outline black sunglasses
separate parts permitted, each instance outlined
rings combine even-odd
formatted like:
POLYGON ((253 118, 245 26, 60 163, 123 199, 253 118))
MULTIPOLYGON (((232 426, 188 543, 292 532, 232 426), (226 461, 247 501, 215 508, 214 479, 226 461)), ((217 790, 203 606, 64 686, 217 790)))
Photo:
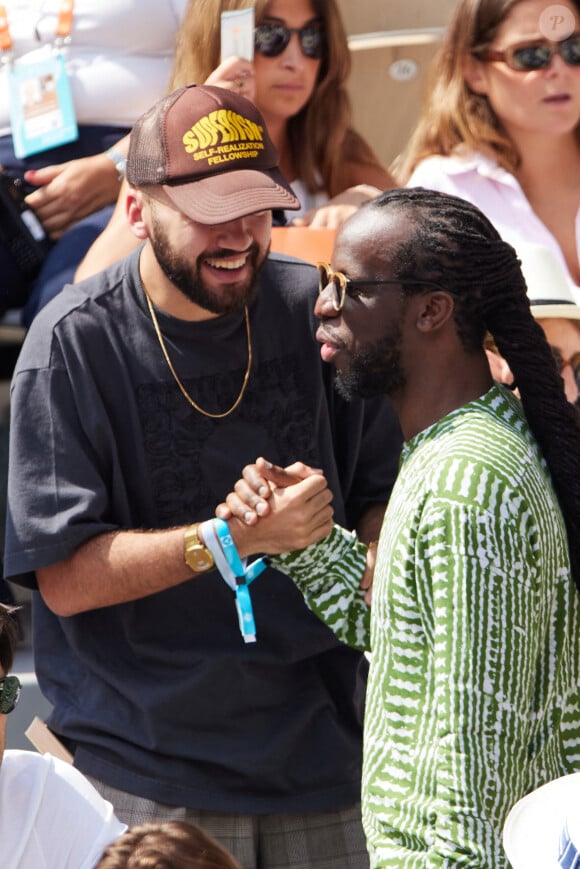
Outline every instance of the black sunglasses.
POLYGON ((21 690, 21 684, 19 678, 11 675, 0 678, 0 714, 8 714, 12 712, 16 706, 20 696, 21 690))
POLYGON ((287 48, 293 33, 298 34, 300 48, 305 57, 316 60, 322 59, 325 45, 324 32, 319 25, 309 24, 301 28, 289 28, 281 23, 270 23, 266 22, 256 27, 254 33, 254 40, 255 50, 266 57, 277 57, 287 48))
POLYGON ((504 62, 512 69, 518 71, 530 71, 548 68, 555 54, 559 54, 566 63, 571 66, 580 66, 580 34, 576 34, 560 42, 552 42, 543 40, 531 43, 522 43, 509 47, 502 51, 487 49, 480 53, 474 52, 475 56, 487 62, 504 62))

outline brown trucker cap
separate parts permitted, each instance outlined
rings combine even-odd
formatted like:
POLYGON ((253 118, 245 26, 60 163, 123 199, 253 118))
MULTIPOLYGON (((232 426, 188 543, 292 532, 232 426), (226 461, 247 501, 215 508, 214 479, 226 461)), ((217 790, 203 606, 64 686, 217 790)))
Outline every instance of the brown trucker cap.
POLYGON ((131 132, 126 173, 128 182, 135 187, 162 186, 177 208, 195 221, 209 225, 221 223, 264 210, 277 209, 298 209, 300 204, 278 167, 278 154, 268 135, 263 118, 253 103, 232 91, 218 87, 192 84, 177 90, 155 103, 136 123, 131 132))

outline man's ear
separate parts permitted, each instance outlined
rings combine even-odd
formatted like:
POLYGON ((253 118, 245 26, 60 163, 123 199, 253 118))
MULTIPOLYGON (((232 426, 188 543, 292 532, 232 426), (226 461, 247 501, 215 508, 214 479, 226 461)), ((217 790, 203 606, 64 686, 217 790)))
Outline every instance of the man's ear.
POLYGON ((453 297, 448 293, 444 291, 435 291, 420 297, 421 303, 416 316, 416 326, 419 331, 423 333, 433 332, 438 330, 448 323, 453 316, 454 308, 454 304, 453 297))
POLYGON ((488 85, 486 71, 486 64, 482 61, 474 57, 470 54, 466 54, 463 60, 463 76, 469 88, 475 93, 481 95, 487 95, 488 89, 488 85))
POLYGON ((143 195, 142 191, 130 187, 127 193, 126 200, 126 217, 132 232, 139 239, 143 240, 149 237, 149 231, 144 216, 144 212, 149 208, 148 204, 143 195))

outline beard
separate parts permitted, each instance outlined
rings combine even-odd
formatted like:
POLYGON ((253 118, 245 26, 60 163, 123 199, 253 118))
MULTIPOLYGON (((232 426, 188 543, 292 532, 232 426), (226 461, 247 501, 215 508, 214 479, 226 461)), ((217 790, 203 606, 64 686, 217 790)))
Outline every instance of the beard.
POLYGON ((370 344, 352 355, 348 369, 343 372, 337 371, 335 382, 336 389, 341 396, 349 401, 355 398, 369 398, 381 395, 391 396, 405 386, 406 380, 401 361, 402 332, 399 324, 395 324, 385 336, 374 344, 370 344))
POLYGON ((201 263, 208 257, 217 258, 239 254, 241 252, 222 249, 205 253, 199 257, 194 265, 173 248, 160 221, 153 215, 154 234, 151 240, 152 249, 159 266, 169 281, 190 301, 218 316, 240 311, 255 298, 258 273, 266 258, 268 250, 261 257, 258 245, 253 243, 249 252, 249 259, 252 269, 251 277, 244 282, 239 282, 220 288, 219 293, 214 292, 200 277, 201 263))

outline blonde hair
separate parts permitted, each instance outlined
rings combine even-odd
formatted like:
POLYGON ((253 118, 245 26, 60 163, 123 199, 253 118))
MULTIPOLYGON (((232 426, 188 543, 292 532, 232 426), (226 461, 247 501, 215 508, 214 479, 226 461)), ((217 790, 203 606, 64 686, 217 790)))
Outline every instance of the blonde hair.
POLYGON ((500 26, 514 7, 525 0, 459 0, 435 58, 428 78, 426 95, 418 122, 404 151, 397 160, 396 175, 403 185, 420 162, 431 155, 448 156, 461 144, 469 151, 482 151, 492 157, 504 168, 511 172, 518 168, 521 158, 518 150, 494 112, 486 96, 472 93, 465 79, 464 66, 492 43, 500 26))
MULTIPOLYGON (((336 0, 311 0, 315 15, 321 19, 325 35, 326 50, 313 94, 305 107, 288 121, 288 136, 294 171, 310 191, 325 190, 331 197, 348 187, 348 163, 365 164, 383 169, 371 148, 351 126, 351 108, 346 86, 350 70, 350 57, 346 35, 336 0)), ((170 86, 172 90, 192 82, 203 83, 220 62, 220 13, 224 11, 255 6, 256 24, 267 15, 268 0, 190 0, 179 34, 170 86)))

